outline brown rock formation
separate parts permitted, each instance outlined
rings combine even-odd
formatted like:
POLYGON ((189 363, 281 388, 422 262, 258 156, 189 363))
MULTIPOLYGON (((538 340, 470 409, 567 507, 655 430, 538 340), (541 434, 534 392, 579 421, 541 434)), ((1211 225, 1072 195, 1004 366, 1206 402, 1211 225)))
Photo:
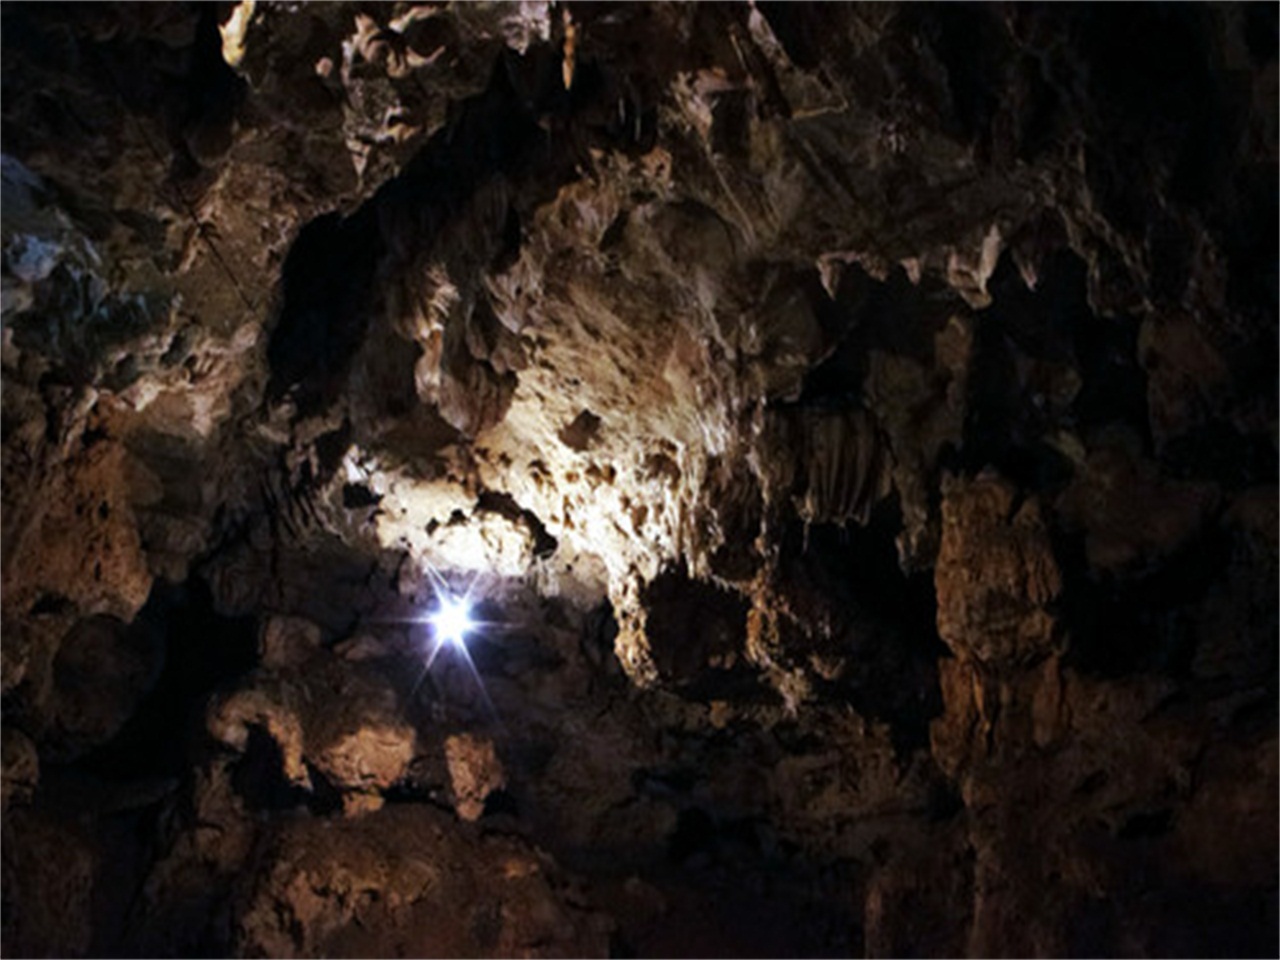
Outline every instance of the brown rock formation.
POLYGON ((1102 5, 417 3, 5 5, 2 16, 1 441, 4 953, 19 955, 1274 955, 1277 951, 1277 25, 1267 4, 1102 5), (448 631, 433 618, 462 597, 472 621, 448 631))

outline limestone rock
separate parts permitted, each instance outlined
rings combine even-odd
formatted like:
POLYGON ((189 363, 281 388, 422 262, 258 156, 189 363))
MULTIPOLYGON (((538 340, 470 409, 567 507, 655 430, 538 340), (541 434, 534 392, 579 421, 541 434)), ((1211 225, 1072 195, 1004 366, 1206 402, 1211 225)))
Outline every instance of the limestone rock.
POLYGON ((1015 505, 1015 491, 1011 484, 992 475, 969 481, 953 481, 942 504, 942 537, 936 572, 939 634, 959 656, 995 665, 1024 662, 1052 652, 1061 641, 1050 607, 1061 591, 1061 580, 1044 520, 1034 498, 1015 505))
POLYGON ((493 742, 470 735, 457 735, 445 739, 445 754, 454 792, 456 808, 462 820, 477 820, 484 810, 484 802, 489 795, 505 786, 505 773, 496 755, 493 742))
POLYGON ((1056 505, 1068 523, 1086 531, 1086 551, 1091 568, 1112 575, 1131 575, 1156 564, 1190 541, 1201 529, 1218 504, 1217 490, 1206 484, 1163 482, 1156 477, 1153 465, 1135 461, 1121 448, 1101 446, 1090 453, 1079 476, 1056 505))
POLYGON ((39 760, 34 744, 25 734, 10 725, 3 727, 3 746, 0 758, 3 771, 0 781, 0 808, 7 812, 11 804, 25 804, 31 800, 39 781, 39 760))
POLYGON ((92 907, 99 854, 86 832, 39 811, 21 810, 7 813, 4 826, 3 886, 7 906, 3 923, 3 940, 5 953, 20 954, 54 953, 65 956, 88 955, 93 935, 92 907))
POLYGON ((143 697, 152 689, 159 677, 165 657, 156 637, 144 629, 129 628, 112 617, 99 616, 82 619, 61 639, 53 665, 53 680, 45 729, 40 732, 44 750, 53 758, 70 758, 114 737, 134 713, 143 697))
POLYGON ((515 840, 458 832, 438 811, 404 806, 382 810, 338 831, 332 821, 301 821, 285 829, 267 855, 260 879, 237 919, 237 952, 275 956, 304 956, 372 951, 381 956, 463 955, 598 955, 607 951, 608 925, 597 915, 569 908, 561 900, 564 880, 532 850, 515 840))
POLYGON ((1267 4, 1146 5, 246 3, 4 7, 0 254, 0 519, 3 527, 4 951, 16 954, 678 954, 1273 955, 1276 686, 1276 23, 1267 4), (446 594, 473 603, 474 629, 442 651, 427 613, 446 594))
POLYGON ((289 783, 304 787, 310 787, 310 778, 303 761, 304 735, 300 719, 285 698, 292 692, 288 688, 249 689, 221 698, 211 706, 207 719, 208 731, 215 741, 241 751, 248 747, 251 732, 255 727, 264 730, 275 744, 281 756, 283 774, 289 783))
MULTIPOLYGON (((405 778, 418 751, 416 731, 400 717, 396 691, 374 666, 349 672, 333 654, 319 649, 304 660, 290 660, 284 673, 262 670, 248 684, 215 700, 207 714, 207 729, 215 741, 242 752, 250 748, 254 730, 267 734, 279 755, 280 773, 288 784, 307 792, 317 789, 311 771, 316 771, 341 795, 345 809, 354 816, 380 807, 382 793, 405 778)), ((315 629, 303 620, 269 626, 268 632, 292 630, 307 634, 315 629)))
POLYGON ((963 851, 944 841, 945 854, 935 856, 923 862, 896 861, 877 871, 869 883, 865 898, 865 948, 868 957, 896 957, 914 949, 931 956, 962 955, 967 947, 965 940, 973 894, 973 866, 963 851))
POLYGON ((266 668, 278 670, 300 667, 319 648, 321 641, 321 632, 318 626, 301 618, 273 617, 267 621, 263 628, 260 641, 262 663, 266 668))
POLYGON ((72 600, 85 615, 106 614, 130 621, 146 600, 153 580, 133 517, 127 473, 127 453, 118 443, 98 443, 64 470, 54 473, 54 486, 35 499, 29 490, 27 502, 14 502, 23 514, 20 524, 6 539, 5 588, 11 604, 28 608, 44 594, 54 594, 72 600))

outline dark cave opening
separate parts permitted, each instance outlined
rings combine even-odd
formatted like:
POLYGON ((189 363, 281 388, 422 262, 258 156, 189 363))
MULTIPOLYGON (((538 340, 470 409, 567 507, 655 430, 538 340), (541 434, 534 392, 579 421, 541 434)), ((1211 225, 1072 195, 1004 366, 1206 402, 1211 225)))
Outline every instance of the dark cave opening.
MULTIPOLYGON (((524 177, 546 150, 546 139, 528 106, 512 84, 512 71, 496 64, 487 91, 459 106, 455 119, 420 150, 402 173, 383 185, 373 197, 347 218, 332 212, 306 224, 291 247, 282 270, 282 304, 267 352, 272 374, 267 396, 279 398, 294 389, 300 415, 324 409, 338 397, 351 363, 366 335, 375 294, 375 279, 414 269, 414 258, 430 248, 440 227, 457 214, 472 194, 491 177, 524 177)), ((519 214, 511 207, 503 221, 503 257, 511 257, 511 245, 519 246, 519 214)))
POLYGON ((242 758, 237 761, 231 778, 232 786, 244 800, 247 809, 257 812, 287 810, 304 806, 309 792, 289 782, 283 775, 284 758, 279 745, 261 726, 256 725, 249 728, 247 739, 242 758))
POLYGON ((175 109, 171 121, 170 137, 175 149, 175 178, 182 179, 197 176, 203 167, 215 164, 232 146, 234 134, 233 126, 248 97, 248 83, 223 60, 219 23, 224 19, 225 4, 210 4, 203 6, 196 24, 191 67, 185 86, 185 108, 175 109))
POLYGON ((331 212, 305 226, 292 246, 282 268, 282 305, 280 318, 272 334, 267 354, 272 373, 267 395, 279 399, 291 388, 298 388, 297 402, 301 413, 321 408, 334 398, 367 328, 373 275, 380 253, 380 238, 372 211, 362 211, 347 219, 331 212))
POLYGON ((1126 581, 1090 576, 1080 543, 1065 542, 1060 545, 1070 589, 1065 592, 1064 617, 1070 631, 1069 661, 1086 671, 1108 677, 1120 677, 1139 672, 1158 672, 1185 679, 1188 675, 1196 644, 1193 609, 1207 588, 1211 571, 1222 569, 1231 557, 1230 538, 1216 533, 1188 545, 1158 571, 1126 581))
POLYGON ((673 569, 658 576, 648 588, 646 602, 650 609, 649 629, 655 665, 663 676, 679 686, 704 677, 709 666, 718 671, 731 670, 744 649, 747 608, 745 602, 735 594, 689 577, 686 569, 673 569))
POLYGON ((77 768, 97 776, 122 780, 150 776, 181 776, 188 770, 203 744, 203 714, 207 697, 218 688, 247 674, 258 663, 258 625, 255 617, 223 617, 216 612, 210 587, 197 576, 179 585, 158 581, 149 599, 130 629, 160 637, 164 647, 163 667, 153 687, 116 736, 76 761, 77 768))
MULTIPOLYGON (((876 506, 865 526, 857 523, 807 525, 798 520, 792 522, 781 540, 784 569, 793 568, 832 609, 832 637, 847 665, 838 678, 817 682, 827 696, 847 700, 862 714, 889 723, 896 751, 903 758, 928 745, 930 722, 943 711, 937 676, 937 660, 948 653, 938 635, 932 571, 903 573, 895 540, 902 524, 897 503, 891 499, 876 506)), ((830 644, 831 640, 818 642, 820 648, 830 644)))
POLYGON ((1051 442, 1056 431, 1068 428, 1095 435, 1107 428, 1123 430, 1134 436, 1143 451, 1151 451, 1146 375, 1136 361, 1137 323, 1130 318, 1097 318, 1087 302, 1086 265, 1074 254, 1059 252, 1042 265, 1035 291, 1029 290, 1008 254, 1001 258, 989 285, 994 303, 977 316, 975 367, 970 378, 970 393, 960 463, 970 476, 991 466, 1032 491, 1060 489, 1071 479, 1075 469, 1066 454, 1051 442), (1079 381, 1063 380, 1060 372, 1070 366, 1078 369, 1079 381))
POLYGON ((493 239, 492 269, 499 270, 517 259, 521 241, 521 211, 552 194, 559 185, 581 176, 582 162, 596 143, 640 155, 657 130, 654 107, 636 102, 637 92, 610 76, 604 67, 589 57, 580 62, 572 88, 566 93, 552 78, 560 65, 547 47, 540 45, 519 56, 509 50, 494 64, 486 90, 453 107, 447 127, 435 134, 398 173, 348 217, 328 212, 305 225, 290 248, 282 269, 281 302, 267 350, 271 376, 266 395, 274 401, 292 393, 300 417, 327 409, 341 391, 354 356, 366 338, 379 286, 402 282, 402 275, 412 274, 446 224, 458 217, 470 198, 488 184, 503 180, 521 200, 507 207, 493 239), (614 113, 614 97, 620 98, 622 117, 614 113))

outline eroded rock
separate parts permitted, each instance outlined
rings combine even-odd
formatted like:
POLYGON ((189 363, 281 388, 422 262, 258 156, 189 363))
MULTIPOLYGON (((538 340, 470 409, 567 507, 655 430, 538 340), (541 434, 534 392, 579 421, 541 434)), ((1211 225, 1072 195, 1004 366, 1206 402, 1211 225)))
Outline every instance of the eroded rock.
POLYGON ((483 838, 457 830, 446 816, 426 808, 393 807, 374 814, 338 831, 332 821, 303 821, 286 828, 267 855, 260 880, 237 920, 237 949, 242 952, 275 956, 358 953, 370 948, 385 956, 454 955, 600 955, 607 951, 608 923, 597 915, 567 907, 562 900, 564 881, 552 865, 519 841, 497 837, 483 838))
POLYGON ((141 700, 155 685, 163 666, 163 653, 156 636, 146 629, 131 629, 113 617, 97 616, 78 621, 60 642, 53 666, 53 684, 48 708, 49 714, 42 737, 47 753, 56 758, 72 757, 90 747, 109 741, 132 716, 141 700))
POLYGON ((982 476, 973 481, 953 481, 942 504, 942 537, 936 572, 939 634, 961 659, 972 658, 994 667, 1037 659, 1054 650, 1059 643, 1059 633, 1049 608, 1061 591, 1061 580, 1044 520, 1034 498, 1018 503, 1014 486, 995 476, 982 476))
MULTIPOLYGON (((278 754, 281 774, 289 785, 308 792, 318 789, 311 771, 322 775, 326 784, 340 793, 344 810, 355 816, 381 807, 381 793, 404 779, 418 750, 416 730, 402 718, 396 690, 376 667, 354 667, 321 649, 306 658, 289 662, 286 672, 260 671, 245 687, 216 699, 207 716, 208 733, 218 742, 241 752, 250 749, 254 730, 267 735, 278 754)), ((268 637, 287 629, 314 634, 314 625, 296 621, 267 627, 268 637)))
POLYGON ((94 932, 92 913, 99 854, 90 835, 82 828, 39 811, 24 810, 7 813, 4 826, 5 844, 3 879, 5 898, 8 905, 3 924, 5 953, 20 954, 54 953, 67 956, 88 956, 94 932))
POLYGON ((1097 447, 1089 456, 1074 484, 1064 494, 1056 506, 1068 523, 1085 530, 1087 558, 1093 570, 1115 576, 1131 575, 1155 565, 1194 539, 1218 505, 1218 493, 1211 485, 1160 481, 1152 464, 1136 461, 1119 445, 1097 447))
POLYGON ((505 772, 496 754, 493 742, 470 735, 458 735, 446 738, 444 746, 447 765, 451 777, 456 809, 463 820, 474 821, 483 813, 485 801, 489 796, 506 785, 505 772))
POLYGON ((26 804, 32 799, 39 780, 39 760, 35 746, 25 734, 10 725, 6 725, 3 730, 3 741, 2 756, 3 772, 0 778, 0 808, 7 812, 11 804, 26 804))

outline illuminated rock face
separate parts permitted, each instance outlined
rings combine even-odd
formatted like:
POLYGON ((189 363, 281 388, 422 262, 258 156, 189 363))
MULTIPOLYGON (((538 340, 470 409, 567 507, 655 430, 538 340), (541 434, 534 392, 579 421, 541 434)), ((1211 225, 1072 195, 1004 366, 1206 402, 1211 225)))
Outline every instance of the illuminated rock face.
POLYGON ((1111 8, 817 4, 521 4, 8 6, 3 9, 3 608, 5 953, 498 954, 1276 954, 1274 888, 1277 809, 1276 15, 1267 5, 1111 8), (463 643, 435 643, 431 618, 445 595, 474 603, 463 643))

